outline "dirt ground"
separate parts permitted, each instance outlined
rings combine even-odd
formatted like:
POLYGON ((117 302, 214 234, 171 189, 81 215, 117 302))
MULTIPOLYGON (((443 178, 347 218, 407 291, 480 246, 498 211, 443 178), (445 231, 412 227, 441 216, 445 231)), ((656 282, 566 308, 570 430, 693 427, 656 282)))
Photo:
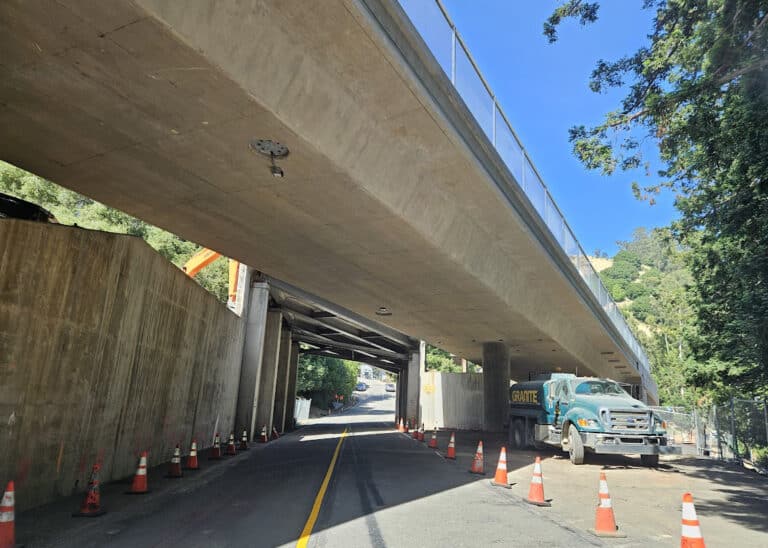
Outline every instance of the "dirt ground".
MULTIPOLYGON (((706 546, 768 547, 768 478, 740 467, 702 458, 673 456, 663 457, 658 468, 646 468, 641 465, 639 457, 588 455, 586 464, 579 466, 572 465, 565 454, 554 450, 539 451, 508 451, 508 477, 514 491, 525 497, 531 480, 532 464, 536 455, 541 455, 546 499, 552 499, 552 507, 540 510, 576 529, 587 530, 594 526, 599 476, 601 470, 606 472, 617 523, 628 538, 604 540, 608 544, 618 546, 671 546, 679 544, 681 525, 681 499, 685 492, 692 492, 706 546)), ((506 442, 502 437, 485 434, 486 471, 492 474, 497 462, 499 447, 506 442)), ((456 436, 459 442, 459 460, 469 464, 480 433, 463 432, 456 436)))

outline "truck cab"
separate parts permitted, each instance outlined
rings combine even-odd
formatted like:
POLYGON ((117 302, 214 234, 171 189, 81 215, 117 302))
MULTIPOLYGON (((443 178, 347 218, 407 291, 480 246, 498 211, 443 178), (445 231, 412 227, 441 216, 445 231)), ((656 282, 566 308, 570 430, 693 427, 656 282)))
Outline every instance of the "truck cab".
POLYGON ((668 447, 664 422, 642 402, 633 398, 614 380, 555 373, 536 380, 516 384, 510 387, 510 402, 509 441, 512 448, 555 446, 567 451, 573 464, 583 464, 586 453, 611 454, 639 454, 644 465, 656 466, 660 454, 678 453, 680 448, 668 447))

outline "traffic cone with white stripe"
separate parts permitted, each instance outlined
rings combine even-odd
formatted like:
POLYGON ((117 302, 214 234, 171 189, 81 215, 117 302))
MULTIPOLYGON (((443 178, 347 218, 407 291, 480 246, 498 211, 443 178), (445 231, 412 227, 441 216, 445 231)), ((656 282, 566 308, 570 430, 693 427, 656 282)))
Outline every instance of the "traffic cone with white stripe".
POLYGON ((456 459, 455 444, 455 434, 451 432, 451 434, 445 458, 454 460, 456 459))
POLYGON ((230 434, 226 450, 226 454, 229 456, 235 456, 236 454, 236 449, 234 433, 230 433, 230 434))
POLYGON ((197 446, 196 441, 194 438, 191 443, 190 453, 187 458, 186 463, 185 469, 190 470, 199 470, 199 465, 197 453, 197 446))
POLYGON ((484 468, 483 444, 480 440, 473 461, 472 465, 469 472, 474 474, 485 475, 484 468))
POLYGON ((272 431, 271 440, 275 440, 279 439, 280 436, 276 428, 276 427, 273 426, 272 431))
POLYGON ((15 548, 15 517, 14 513, 15 501, 15 495, 14 482, 9 480, 0 504, 0 548, 15 548))
POLYGON ((437 449, 438 447, 437 432, 437 427, 435 426, 433 431, 432 436, 428 444, 429 449, 430 448, 437 449))
POLYGON ((500 453, 498 462, 494 478, 490 483, 494 486, 510 489, 511 487, 508 481, 507 471, 506 448, 502 446, 500 453))
POLYGON ((683 494, 682 513, 681 548, 705 548, 704 540, 702 535, 698 518, 696 513, 692 495, 688 493, 683 494))
POLYGON ((220 443, 220 435, 218 432, 215 434, 213 446, 211 452, 209 456, 209 460, 220 460, 222 457, 220 443))
POLYGON ((409 434, 410 424, 410 419, 408 419, 407 421, 406 419, 405 426, 403 432, 407 434, 408 432, 409 434))
POLYGON ((598 505, 596 512, 595 524, 595 528, 589 531, 597 536, 602 537, 624 538, 626 535, 619 532, 616 524, 607 482, 606 474, 601 471, 599 480, 598 505))
POLYGON ((249 449, 248 444, 248 436, 247 429, 244 429, 242 433, 241 439, 239 447, 239 450, 244 451, 242 450, 247 450, 249 449))
MULTIPOLYGON (((107 512, 100 506, 100 483, 98 477, 98 473, 101 465, 97 463, 93 465, 91 477, 88 486, 88 490, 84 499, 78 512, 73 513, 73 517, 99 517, 107 512)), ((3 546, 0 541, 0 546, 3 546)))
POLYGON ((418 431, 418 441, 423 442, 425 441, 424 430, 424 425, 422 422, 422 424, 418 431))
POLYGON ((405 432, 404 422, 402 416, 399 420, 399 423, 397 428, 398 432, 402 433, 405 432))
POLYGON ((134 476, 131 488, 128 494, 145 494, 149 492, 147 478, 147 452, 145 451, 141 453, 141 454, 137 470, 134 476))
POLYGON ((529 503, 538 506, 544 506, 548 507, 552 504, 544 499, 543 477, 541 463, 541 459, 537 456, 535 460, 532 479, 530 485, 528 497, 524 500, 529 503))
POLYGON ((169 466, 168 472, 166 476, 168 478, 179 478, 183 477, 183 474, 181 466, 181 457, 180 448, 178 444, 177 444, 174 450, 174 453, 169 466))
POLYGON ((260 442, 262 443, 266 443, 269 441, 267 432, 266 425, 263 425, 260 436, 260 442))
POLYGON ((419 439, 419 430, 416 426, 415 421, 412 434, 412 437, 413 439, 418 441, 419 439))

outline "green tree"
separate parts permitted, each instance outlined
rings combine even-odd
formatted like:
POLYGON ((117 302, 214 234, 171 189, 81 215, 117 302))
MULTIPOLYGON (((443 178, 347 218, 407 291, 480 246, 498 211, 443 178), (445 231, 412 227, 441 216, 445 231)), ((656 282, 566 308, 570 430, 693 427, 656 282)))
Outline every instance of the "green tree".
MULTIPOLYGON (((693 304, 697 327, 693 349, 700 363, 717 363, 716 370, 726 384, 738 383, 749 391, 768 386, 768 216, 768 2, 764 0, 643 0, 642 6, 655 14, 648 41, 631 54, 614 61, 599 61, 591 76, 590 88, 598 94, 617 87, 627 92, 619 106, 594 127, 577 126, 569 130, 575 153, 586 167, 607 173, 638 168, 647 160, 642 155, 644 139, 657 143, 663 168, 649 185, 632 184, 637 197, 651 200, 662 188, 674 191, 681 218, 672 228, 690 252, 688 258, 693 278, 693 304)), ((598 19, 599 3, 569 0, 562 3, 545 24, 544 33, 551 42, 557 39, 556 27, 566 18, 577 18, 584 24, 598 19)))
POLYGON ((312 400, 317 407, 326 408, 334 399, 335 395, 343 395, 345 401, 349 401, 359 376, 359 366, 358 362, 352 362, 336 358, 304 354, 300 354, 299 359, 297 379, 297 393, 312 400))
POLYGON ((436 370, 442 372, 461 372, 462 370, 461 366, 455 363, 453 359, 453 355, 446 351, 431 345, 426 345, 426 353, 425 357, 427 370, 436 370))

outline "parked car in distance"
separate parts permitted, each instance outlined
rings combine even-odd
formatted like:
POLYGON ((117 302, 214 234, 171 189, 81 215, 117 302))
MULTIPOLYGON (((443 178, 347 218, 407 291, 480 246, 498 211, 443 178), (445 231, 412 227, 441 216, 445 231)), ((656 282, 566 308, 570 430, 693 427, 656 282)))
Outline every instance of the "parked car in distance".
POLYGON ((394 392, 396 391, 396 387, 394 383, 387 383, 385 386, 385 391, 390 392, 394 392))
POLYGON ((362 382, 358 382, 354 389, 357 391, 363 391, 367 390, 368 387, 366 383, 362 382))

